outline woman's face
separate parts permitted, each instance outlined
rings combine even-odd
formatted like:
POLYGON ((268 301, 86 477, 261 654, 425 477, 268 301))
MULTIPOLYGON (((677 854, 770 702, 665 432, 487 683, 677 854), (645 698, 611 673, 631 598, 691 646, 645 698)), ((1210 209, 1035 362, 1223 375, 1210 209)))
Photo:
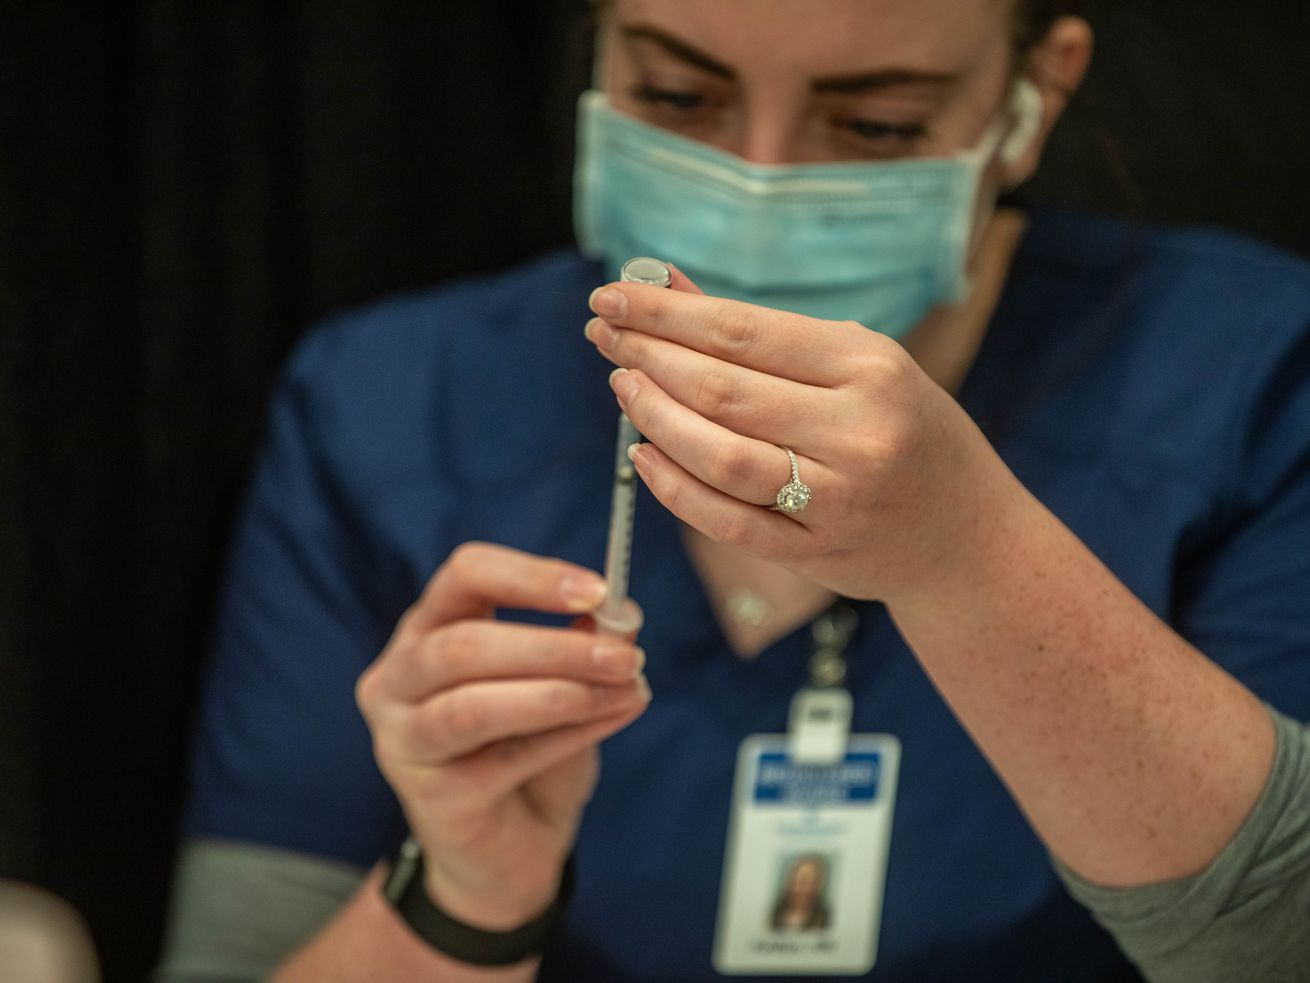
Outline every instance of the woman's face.
POLYGON ((818 865, 812 861, 802 861, 793 868, 788 885, 788 894, 793 903, 811 903, 822 887, 822 873, 818 865))
POLYGON ((601 79, 616 109, 761 164, 856 160, 945 155, 975 145, 1003 107, 1014 67, 1011 31, 1011 0, 612 0, 603 19, 601 79))

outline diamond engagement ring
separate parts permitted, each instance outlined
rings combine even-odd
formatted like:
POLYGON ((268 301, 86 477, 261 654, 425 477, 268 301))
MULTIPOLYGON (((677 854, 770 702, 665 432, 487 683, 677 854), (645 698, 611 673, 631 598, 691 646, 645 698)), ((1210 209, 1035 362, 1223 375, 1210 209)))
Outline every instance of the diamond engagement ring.
POLYGON ((797 459, 793 451, 788 448, 781 448, 787 453, 791 468, 791 480, 778 491, 776 498, 776 504, 769 507, 774 511, 779 511, 793 514, 802 512, 811 501, 811 488, 800 481, 797 459))

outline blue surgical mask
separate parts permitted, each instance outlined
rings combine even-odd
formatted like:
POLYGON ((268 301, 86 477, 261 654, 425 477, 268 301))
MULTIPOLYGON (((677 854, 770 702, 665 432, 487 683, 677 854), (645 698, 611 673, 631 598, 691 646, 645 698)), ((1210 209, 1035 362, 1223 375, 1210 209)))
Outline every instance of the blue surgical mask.
POLYGON ((825 319, 854 320, 893 337, 905 336, 934 306, 962 301, 969 291, 966 272, 983 173, 995 157, 1013 161, 1025 152, 1041 122, 1040 96, 1025 79, 1016 86, 1012 120, 997 119, 977 147, 950 157, 791 165, 755 165, 729 153, 638 120, 613 109, 602 91, 584 93, 579 106, 579 148, 575 180, 575 218, 580 245, 586 255, 604 260, 613 275, 629 257, 647 255, 672 261, 707 293, 825 319))

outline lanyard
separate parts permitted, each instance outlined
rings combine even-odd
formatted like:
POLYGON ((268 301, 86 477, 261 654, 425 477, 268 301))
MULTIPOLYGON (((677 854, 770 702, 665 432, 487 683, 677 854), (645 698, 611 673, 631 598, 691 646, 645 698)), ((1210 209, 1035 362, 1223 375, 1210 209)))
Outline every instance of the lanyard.
POLYGON ((851 639, 858 627, 858 613, 848 601, 840 598, 811 625, 815 648, 809 663, 810 686, 797 692, 792 701, 789 715, 788 744, 789 757, 796 764, 829 765, 844 759, 853 712, 852 695, 843 686, 847 673, 845 653, 851 639))
POLYGON ((819 689, 843 686, 847 671, 845 653, 851 639, 859 625, 859 615, 855 608, 844 598, 839 598, 812 623, 811 630, 815 647, 809 663, 810 686, 819 689))

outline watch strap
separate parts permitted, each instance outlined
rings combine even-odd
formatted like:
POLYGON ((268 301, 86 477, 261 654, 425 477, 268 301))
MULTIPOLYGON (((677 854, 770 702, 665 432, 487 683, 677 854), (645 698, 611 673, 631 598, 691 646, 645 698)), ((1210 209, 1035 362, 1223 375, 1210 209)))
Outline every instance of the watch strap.
POLYGON ((574 861, 571 853, 565 864, 558 894, 546 911, 528 923, 507 931, 489 931, 469 925, 442 910, 429 896, 424 887, 422 850, 411 836, 402 845, 383 887, 384 895, 414 932, 431 947, 458 961, 478 966, 503 966, 514 965, 542 952, 560 923, 574 888, 574 861))

